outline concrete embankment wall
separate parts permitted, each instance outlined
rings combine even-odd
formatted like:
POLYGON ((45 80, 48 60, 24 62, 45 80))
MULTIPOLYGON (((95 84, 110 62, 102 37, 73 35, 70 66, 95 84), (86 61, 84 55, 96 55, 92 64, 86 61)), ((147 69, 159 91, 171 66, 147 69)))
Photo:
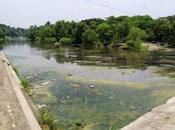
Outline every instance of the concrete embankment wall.
POLYGON ((170 99, 166 102, 166 103, 155 108, 150 112, 142 116, 135 121, 130 124, 127 126, 121 129, 122 130, 175 130, 175 97, 174 97, 170 99))
MULTIPOLYGON (((4 69, 5 73, 8 78, 7 82, 10 82, 10 86, 12 86, 14 94, 15 95, 17 99, 16 104, 19 105, 22 110, 22 112, 24 113, 25 121, 26 119, 30 130, 41 130, 41 128, 34 115, 28 103, 25 98, 21 89, 22 88, 21 83, 15 72, 13 70, 12 66, 8 65, 9 63, 9 62, 5 56, 1 51, 0 53, 0 57, 2 61, 3 59, 4 63, 4 69)), ((14 113, 17 114, 19 113, 14 113)), ((20 130, 22 130, 21 128, 20 130)), ((13 108, 12 109, 13 111, 13 108)))

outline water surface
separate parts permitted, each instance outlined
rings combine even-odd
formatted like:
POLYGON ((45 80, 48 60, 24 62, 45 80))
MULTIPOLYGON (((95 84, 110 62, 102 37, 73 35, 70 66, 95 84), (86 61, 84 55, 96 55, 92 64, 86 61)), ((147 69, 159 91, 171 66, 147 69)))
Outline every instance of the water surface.
POLYGON ((53 112, 57 119, 59 130, 116 130, 128 124, 136 119, 156 106, 161 104, 171 97, 175 96, 175 53, 173 52, 156 51, 152 52, 140 52, 124 51, 116 49, 85 49, 73 47, 67 47, 63 48, 51 47, 48 45, 43 46, 35 44, 31 44, 26 42, 27 43, 14 43, 3 45, 3 51, 14 65, 19 69, 21 79, 28 79, 31 83, 33 92, 32 97, 33 100, 36 105, 40 105, 45 104, 53 112))

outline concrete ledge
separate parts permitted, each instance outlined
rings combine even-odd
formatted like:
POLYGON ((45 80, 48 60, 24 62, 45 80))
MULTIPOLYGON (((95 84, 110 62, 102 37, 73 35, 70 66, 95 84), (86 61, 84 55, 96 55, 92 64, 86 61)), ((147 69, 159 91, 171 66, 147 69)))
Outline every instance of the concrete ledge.
POLYGON ((142 116, 135 121, 130 124, 127 126, 121 129, 122 130, 175 130, 175 97, 174 97, 170 99, 166 102, 166 103, 155 108, 150 112, 142 116))
MULTIPOLYGON (((6 72, 9 78, 12 85, 17 98, 20 104, 25 116, 27 121, 29 125, 31 130, 41 130, 41 128, 38 123, 31 109, 24 96, 20 88, 22 88, 21 83, 19 79, 13 69, 12 66, 8 66, 8 64, 7 64, 3 65, 5 66, 6 72)), ((3 53, 0 52, 0 57, 4 60, 8 62, 6 63, 10 63, 9 62, 3 53)))

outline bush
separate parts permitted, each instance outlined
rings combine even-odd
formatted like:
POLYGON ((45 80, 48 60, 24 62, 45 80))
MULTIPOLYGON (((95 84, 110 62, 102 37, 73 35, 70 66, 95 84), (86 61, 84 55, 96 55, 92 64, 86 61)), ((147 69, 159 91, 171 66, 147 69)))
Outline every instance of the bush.
POLYGON ((141 47, 141 43, 142 42, 138 41, 129 40, 128 42, 127 40, 127 44, 130 48, 135 49, 140 49, 141 47))
POLYGON ((57 39, 53 37, 51 38, 45 38, 41 40, 41 42, 48 43, 53 43, 57 42, 57 39))
POLYGON ((60 39, 59 42, 60 44, 64 45, 68 45, 72 44, 72 39, 67 37, 64 37, 60 39))

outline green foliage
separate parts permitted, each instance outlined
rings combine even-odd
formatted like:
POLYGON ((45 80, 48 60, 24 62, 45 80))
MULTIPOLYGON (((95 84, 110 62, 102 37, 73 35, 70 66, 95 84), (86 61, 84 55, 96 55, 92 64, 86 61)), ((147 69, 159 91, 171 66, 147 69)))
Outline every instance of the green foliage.
POLYGON ((0 38, 0 43, 4 41, 4 38, 0 38))
POLYGON ((72 39, 67 37, 64 37, 60 39, 59 42, 61 45, 68 45, 72 44, 72 39))
POLYGON ((101 23, 103 24, 98 25, 97 30, 98 35, 99 33, 99 38, 102 44, 105 46, 109 45, 111 43, 114 36, 114 32, 110 25, 106 23, 101 23))
MULTIPOLYGON (((44 43, 56 43, 57 42, 56 38, 52 37, 46 37, 42 39, 38 38, 38 41, 44 43)), ((37 40, 37 39, 36 38, 36 40, 37 40)))
POLYGON ((0 26, 0 38, 2 38, 2 40, 5 36, 5 34, 2 28, 0 26))
POLYGON ((46 38, 50 38, 54 37, 54 32, 55 34, 53 26, 49 24, 44 25, 46 26, 41 27, 41 29, 39 33, 39 35, 41 38, 42 39, 46 38))
POLYGON ((140 50, 141 48, 141 43, 142 42, 138 41, 129 40, 128 42, 127 40, 127 45, 132 49, 140 50))
POLYGON ((42 127, 43 127, 47 126, 49 130, 57 130, 57 124, 53 114, 50 112, 49 111, 49 110, 45 108, 41 108, 40 110, 39 108, 39 115, 40 113, 39 122, 41 126, 42 127))
POLYGON ((28 94, 30 94, 31 89, 30 88, 29 82, 26 80, 22 80, 21 83, 23 87, 25 92, 28 94))
POLYGON ((0 24, 0 38, 3 38, 4 40, 5 36, 13 37, 26 36, 27 30, 26 29, 18 28, 10 27, 3 24, 0 24))
POLYGON ((35 39, 39 37, 38 32, 39 34, 39 30, 38 27, 34 26, 30 26, 30 27, 27 32, 27 36, 33 41, 37 40, 35 39))
POLYGON ((84 45, 88 46, 92 46, 96 44, 95 43, 98 41, 98 34, 92 29, 87 29, 82 35, 82 40, 84 44, 84 45))
POLYGON ((140 29, 141 28, 132 27, 129 32, 128 39, 131 40, 135 41, 139 41, 143 40, 147 38, 147 35, 145 31, 140 29))
MULTIPOLYGON (((127 16, 114 17, 114 16, 109 17, 106 19, 97 19, 99 18, 92 19, 88 19, 78 22, 71 21, 71 22, 66 21, 62 20, 63 21, 58 21, 54 24, 50 24, 48 21, 45 25, 37 27, 35 26, 31 26, 28 30, 28 36, 31 40, 36 41, 43 42, 41 41, 49 42, 54 41, 58 42, 64 38, 71 38, 71 44, 80 44, 88 46, 92 46, 100 43, 100 45, 107 46, 112 44, 125 43, 127 40, 138 41, 144 40, 148 42, 158 42, 164 45, 169 44, 167 45, 175 47, 175 17, 173 16, 166 17, 164 18, 154 19, 149 16, 145 15, 147 16, 135 16, 131 17, 127 16), (54 40, 52 39, 55 38, 54 40)), ((6 34, 10 32, 6 31, 5 34, 6 34)))
POLYGON ((83 21, 83 22, 78 23, 77 28, 76 26, 75 36, 74 34, 75 39, 74 43, 77 44, 82 44, 83 43, 82 38, 83 31, 84 33, 88 28, 88 24, 87 26, 86 22, 83 21))

